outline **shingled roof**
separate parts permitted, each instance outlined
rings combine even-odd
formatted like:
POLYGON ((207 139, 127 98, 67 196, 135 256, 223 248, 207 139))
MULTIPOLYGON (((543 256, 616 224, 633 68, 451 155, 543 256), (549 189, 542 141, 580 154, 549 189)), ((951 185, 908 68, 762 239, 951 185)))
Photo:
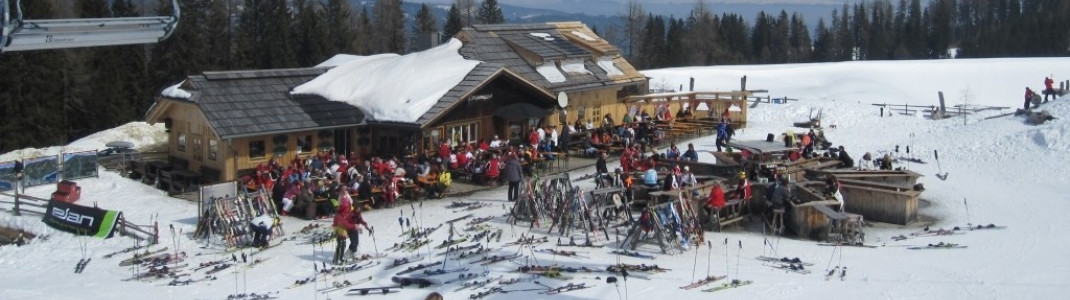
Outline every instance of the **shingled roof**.
POLYGON ((298 69, 281 69, 215 72, 204 72, 200 75, 191 76, 181 85, 181 89, 188 91, 192 95, 187 99, 168 98, 179 101, 188 101, 198 105, 212 128, 223 139, 361 125, 364 121, 364 113, 358 108, 343 102, 331 101, 318 96, 306 95, 291 95, 289 91, 294 87, 304 83, 324 73, 327 69, 319 68, 300 68, 298 69))
POLYGON ((456 37, 465 43, 459 52, 464 58, 498 64, 543 88, 555 92, 583 91, 610 86, 630 84, 648 80, 623 58, 616 49, 593 33, 588 27, 578 22, 562 22, 564 23, 474 25, 461 31, 456 37), (564 80, 550 80, 535 68, 540 65, 559 64, 566 60, 582 60, 583 66, 587 73, 563 73, 564 80), (600 59, 604 63, 611 62, 620 72, 616 74, 610 74, 598 64, 600 59))

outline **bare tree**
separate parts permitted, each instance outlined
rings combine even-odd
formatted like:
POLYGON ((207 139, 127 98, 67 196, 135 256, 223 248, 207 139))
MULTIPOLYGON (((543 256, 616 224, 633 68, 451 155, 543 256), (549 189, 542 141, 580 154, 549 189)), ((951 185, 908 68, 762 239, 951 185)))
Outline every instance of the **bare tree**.
POLYGON ((477 4, 476 0, 454 0, 454 3, 460 13, 463 24, 462 28, 467 27, 472 25, 476 17, 476 14, 479 8, 477 4))
POLYGON ((626 9, 624 13, 618 16, 623 19, 624 29, 624 34, 627 42, 623 45, 626 52, 626 56, 630 59, 634 58, 635 51, 639 48, 643 31, 644 24, 646 21, 646 13, 642 7, 638 0, 629 0, 626 5, 626 9))

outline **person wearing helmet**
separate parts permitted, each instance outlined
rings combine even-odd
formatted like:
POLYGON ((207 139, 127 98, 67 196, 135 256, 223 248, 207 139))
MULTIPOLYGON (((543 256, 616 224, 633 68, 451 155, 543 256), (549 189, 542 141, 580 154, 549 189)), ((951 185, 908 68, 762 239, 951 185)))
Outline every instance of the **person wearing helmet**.
POLYGON ((747 175, 745 171, 741 171, 738 175, 739 180, 735 188, 731 193, 731 199, 740 199, 745 202, 749 202, 751 195, 751 186, 748 180, 747 175))

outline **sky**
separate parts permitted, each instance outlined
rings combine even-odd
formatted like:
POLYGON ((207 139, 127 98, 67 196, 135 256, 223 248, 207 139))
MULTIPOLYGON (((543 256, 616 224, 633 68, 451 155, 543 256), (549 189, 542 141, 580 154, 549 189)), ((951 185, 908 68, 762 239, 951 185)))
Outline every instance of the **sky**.
MULTIPOLYGON (((551 297, 532 291, 493 295, 485 299, 708 299, 712 297, 759 299, 879 299, 1057 299, 1070 293, 1070 260, 1063 259, 1070 240, 1064 231, 1070 226, 1066 164, 1070 159, 1070 97, 1059 98, 1040 107, 1058 118, 1039 126, 1025 124, 1022 117, 1002 116, 1020 104, 1022 86, 1040 87, 1045 75, 1062 82, 1070 78, 1070 62, 1064 58, 1007 58, 980 60, 877 61, 845 63, 674 68, 641 71, 657 83, 674 86, 693 76, 700 89, 725 90, 736 88, 739 74, 747 73, 751 88, 769 89, 769 94, 800 99, 786 104, 761 104, 749 109, 748 126, 737 131, 738 140, 757 140, 792 128, 791 123, 806 120, 812 111, 823 111, 823 124, 838 124, 823 131, 833 145, 843 145, 857 159, 863 152, 892 153, 895 146, 913 146, 913 157, 925 162, 895 164, 921 174, 925 188, 918 210, 923 222, 902 226, 871 222, 864 228, 867 243, 877 248, 829 247, 805 238, 765 236, 757 223, 704 234, 711 247, 693 247, 680 254, 660 254, 655 245, 641 245, 636 251, 657 256, 655 261, 611 255, 615 241, 601 249, 552 246, 559 235, 547 233, 545 226, 529 230, 526 222, 511 226, 502 216, 508 207, 503 186, 466 196, 366 212, 363 217, 375 227, 375 234, 362 233, 359 253, 388 253, 383 263, 414 254, 384 250, 400 239, 399 214, 425 227, 468 214, 497 217, 486 224, 503 231, 502 242, 490 242, 491 255, 506 255, 525 250, 503 244, 531 234, 550 237, 551 242, 535 248, 578 251, 586 258, 571 258, 530 252, 526 258, 484 267, 456 257, 446 262, 445 268, 469 267, 471 272, 490 271, 492 276, 526 279, 506 289, 538 289, 540 285, 514 270, 521 264, 603 267, 617 262, 656 264, 671 271, 660 273, 637 273, 624 282, 606 284, 606 273, 576 273, 571 280, 538 279, 542 285, 588 284, 590 288, 551 297), (975 86, 974 104, 1013 107, 980 112, 963 119, 931 120, 915 115, 880 116, 873 103, 933 104, 936 90, 957 90, 966 82, 975 86), (712 293, 676 288, 708 274, 755 282, 751 285, 712 293), (965 231, 956 235, 912 238, 896 242, 890 237, 918 232, 924 226, 948 229, 969 224, 992 224, 1008 226, 1002 230, 965 231), (809 275, 774 268, 754 258, 760 256, 795 257, 814 264, 809 275), (467 212, 446 208, 452 201, 478 201, 492 204, 488 208, 467 212), (955 243, 968 248, 941 250, 908 250, 908 246, 921 246, 940 242, 955 243), (837 265, 850 268, 843 280, 825 280, 824 273, 837 265), (936 173, 948 174, 945 181, 937 178, 936 173)), ((234 293, 279 291, 279 299, 351 299, 340 292, 324 295, 315 290, 325 284, 373 276, 373 280, 357 287, 387 286, 396 271, 379 267, 317 280, 315 284, 289 288, 294 281, 315 274, 312 265, 331 260, 332 243, 323 248, 303 244, 298 229, 313 223, 326 226, 330 220, 311 221, 283 218, 286 234, 299 238, 259 254, 271 259, 246 271, 218 273, 217 279, 186 286, 167 286, 166 279, 147 282, 123 281, 137 271, 117 264, 129 254, 107 259, 101 256, 133 245, 133 239, 118 237, 106 240, 73 236, 45 226, 36 215, 13 216, 0 211, 0 224, 48 236, 29 245, 0 247, 0 287, 6 300, 39 299, 168 299, 221 300, 234 293), (83 257, 93 257, 82 275, 71 272, 75 264, 83 257)), ((143 225, 158 219, 163 233, 161 245, 189 253, 188 265, 230 257, 218 240, 208 245, 189 236, 197 224, 197 203, 170 197, 153 187, 104 170, 98 178, 78 179, 83 194, 78 204, 121 210, 126 219, 143 225), (165 228, 173 224, 178 232, 172 236, 165 228)), ((83 138, 65 147, 27 149, 0 155, 0 162, 31 152, 35 155, 96 148, 117 139, 134 140, 140 149, 167 142, 164 128, 135 122, 83 138)), ((433 290, 444 294, 446 299, 466 299, 476 291, 455 283, 422 289, 407 288, 383 298, 420 300, 433 290)), ((703 162, 713 162, 714 139, 709 136, 680 142, 694 144, 703 162)), ((442 263, 441 250, 422 248, 423 262, 442 263)), ((26 189, 28 195, 47 197, 55 187, 41 186, 26 189)), ((594 188, 592 180, 576 180, 572 184, 586 191, 594 188)), ((572 171, 573 178, 593 173, 593 166, 572 171)), ((431 235, 435 244, 448 236, 445 229, 431 235)), ((205 271, 195 271, 192 276, 202 278, 205 271)))

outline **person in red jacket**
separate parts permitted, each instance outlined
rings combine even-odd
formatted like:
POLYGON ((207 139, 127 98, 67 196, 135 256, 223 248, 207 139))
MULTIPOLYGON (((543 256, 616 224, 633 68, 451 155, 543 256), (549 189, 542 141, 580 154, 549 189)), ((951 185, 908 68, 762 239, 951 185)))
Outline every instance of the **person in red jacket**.
POLYGON ((711 190, 709 196, 707 203, 705 207, 708 215, 711 220, 717 217, 717 211, 721 208, 725 206, 725 195, 723 190, 719 184, 715 184, 711 190))
POLYGON ((1048 77, 1046 77, 1044 81, 1045 86, 1044 95, 1044 100, 1045 104, 1048 100, 1049 95, 1050 97, 1051 95, 1054 100, 1056 94, 1053 88, 1053 84, 1054 82, 1052 78, 1048 77))
POLYGON ((445 165, 450 163, 451 150, 449 144, 445 141, 444 140, 440 146, 439 145, 438 153, 439 161, 440 163, 445 165))
POLYGON ((348 254, 351 259, 355 257, 359 242, 359 233, 357 226, 362 225, 371 232, 370 227, 363 218, 359 207, 354 207, 346 186, 342 186, 339 191, 340 196, 338 210, 333 220, 333 225, 337 238, 337 244, 334 259, 334 264, 340 264, 344 263, 345 258, 344 254, 346 249, 346 239, 350 241, 348 248, 348 254))
POLYGON ((501 167, 499 158, 495 154, 491 154, 490 160, 488 162, 486 167, 485 172, 487 179, 487 183, 494 187, 500 177, 501 167))
POLYGON ((739 180, 735 188, 731 194, 732 199, 741 199, 745 202, 751 200, 751 186, 747 178, 747 174, 744 172, 739 172, 739 180))

